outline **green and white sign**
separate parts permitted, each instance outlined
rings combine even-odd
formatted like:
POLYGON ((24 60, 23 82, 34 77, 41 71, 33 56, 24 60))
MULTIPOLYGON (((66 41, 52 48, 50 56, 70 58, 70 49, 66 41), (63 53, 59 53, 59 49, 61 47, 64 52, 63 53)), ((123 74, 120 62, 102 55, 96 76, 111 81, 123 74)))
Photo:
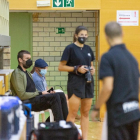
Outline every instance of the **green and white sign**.
POLYGON ((56 34, 64 34, 65 32, 65 28, 61 27, 57 27, 59 28, 56 28, 56 34))
POLYGON ((53 0, 53 8, 62 7, 74 7, 74 0, 53 0))

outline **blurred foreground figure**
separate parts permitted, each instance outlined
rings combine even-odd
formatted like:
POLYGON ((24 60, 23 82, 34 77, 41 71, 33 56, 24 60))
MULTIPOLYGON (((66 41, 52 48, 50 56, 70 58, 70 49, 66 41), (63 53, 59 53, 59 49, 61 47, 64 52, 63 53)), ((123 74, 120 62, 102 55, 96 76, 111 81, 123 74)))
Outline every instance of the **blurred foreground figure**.
POLYGON ((92 115, 92 119, 94 120, 101 106, 105 103, 106 103, 107 109, 107 135, 106 133, 107 138, 104 137, 104 140, 137 140, 138 132, 138 123, 140 119, 140 115, 138 98, 139 88, 139 75, 138 64, 136 60, 133 56, 127 49, 124 43, 123 42, 123 34, 121 26, 118 23, 114 22, 109 22, 105 27, 105 31, 106 39, 110 47, 109 51, 102 56, 100 66, 100 79, 101 79, 103 83, 98 100, 96 104, 93 109, 92 115))

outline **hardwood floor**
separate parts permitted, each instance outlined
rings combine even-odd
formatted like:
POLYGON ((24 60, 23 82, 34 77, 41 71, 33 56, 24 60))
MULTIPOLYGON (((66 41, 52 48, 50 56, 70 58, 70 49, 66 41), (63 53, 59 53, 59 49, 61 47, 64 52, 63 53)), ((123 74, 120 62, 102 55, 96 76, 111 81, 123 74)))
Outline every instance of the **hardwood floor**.
POLYGON ((140 122, 139 125, 139 133, 138 140, 140 140, 140 122))
MULTIPOLYGON (((89 126, 88 136, 88 140, 101 140, 102 128, 103 122, 94 122, 90 121, 89 126)), ((140 140, 140 122, 139 125, 139 135, 138 140, 140 140)), ((79 122, 76 122, 76 124, 79 124, 79 122)))

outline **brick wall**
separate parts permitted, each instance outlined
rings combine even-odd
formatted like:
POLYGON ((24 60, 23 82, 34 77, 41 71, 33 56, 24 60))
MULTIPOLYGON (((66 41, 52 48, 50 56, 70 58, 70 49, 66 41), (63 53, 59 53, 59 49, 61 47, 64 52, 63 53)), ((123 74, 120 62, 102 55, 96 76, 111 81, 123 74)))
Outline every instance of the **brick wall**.
POLYGON ((0 69, 3 69, 3 49, 0 49, 0 69))
POLYGON ((67 81, 67 72, 59 72, 58 69, 59 62, 62 54, 65 47, 71 43, 72 43, 75 29, 77 26, 82 25, 87 27, 89 31, 88 34, 89 34, 88 41, 85 43, 90 46, 91 46, 95 56, 95 13, 33 13, 33 61, 34 61, 39 58, 41 58, 45 60, 49 65, 48 74, 47 72, 46 79, 49 87, 52 86, 57 85, 61 85, 66 93, 67 93, 66 89, 67 81), (55 32, 56 27, 65 27, 66 32, 64 33, 66 34, 56 34, 56 30, 55 32))
MULTIPOLYGON (((0 0, 0 35, 5 35, 6 37, 9 36, 9 1, 7 0, 0 0)), ((0 40, 0 69, 10 69, 10 48, 5 48, 1 47, 2 43, 3 45, 2 40, 0 40)))
POLYGON ((4 48, 3 53, 3 69, 10 69, 10 68, 11 62, 10 64, 11 57, 10 50, 12 49, 8 48, 4 48))
POLYGON ((10 58, 11 60, 10 55, 10 48, 4 48, 0 49, 0 69, 10 69, 10 58))

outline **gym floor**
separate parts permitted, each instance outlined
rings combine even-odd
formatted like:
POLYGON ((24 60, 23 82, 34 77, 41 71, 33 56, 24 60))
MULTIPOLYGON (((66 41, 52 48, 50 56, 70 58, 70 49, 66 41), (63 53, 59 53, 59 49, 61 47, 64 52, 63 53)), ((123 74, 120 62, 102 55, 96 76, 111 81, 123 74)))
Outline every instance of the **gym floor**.
MULTIPOLYGON (((102 128, 103 122, 98 122, 100 121, 94 122, 90 121, 89 124, 88 138, 88 140, 101 140, 102 128)), ((139 125, 139 135, 138 140, 140 140, 140 122, 139 125)), ((76 122, 76 124, 80 124, 80 122, 76 122)))

